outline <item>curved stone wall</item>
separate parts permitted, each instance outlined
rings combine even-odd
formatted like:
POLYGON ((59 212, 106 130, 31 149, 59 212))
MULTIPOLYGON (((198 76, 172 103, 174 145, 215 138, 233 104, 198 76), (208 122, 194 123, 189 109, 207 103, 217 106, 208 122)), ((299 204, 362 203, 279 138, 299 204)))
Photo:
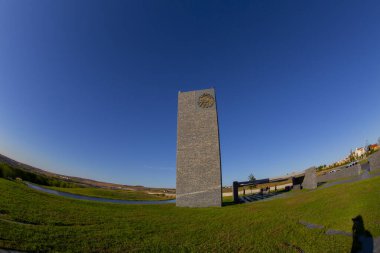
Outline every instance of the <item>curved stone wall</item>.
POLYGON ((368 158, 370 165, 370 169, 371 171, 376 169, 380 169, 380 151, 377 151, 368 158))
POLYGON ((317 181, 320 182, 324 182, 338 179, 343 178, 359 175, 361 171, 361 168, 360 164, 357 164, 348 168, 347 168, 344 166, 343 166, 336 168, 337 171, 332 173, 328 173, 324 175, 320 176, 317 177, 317 181))

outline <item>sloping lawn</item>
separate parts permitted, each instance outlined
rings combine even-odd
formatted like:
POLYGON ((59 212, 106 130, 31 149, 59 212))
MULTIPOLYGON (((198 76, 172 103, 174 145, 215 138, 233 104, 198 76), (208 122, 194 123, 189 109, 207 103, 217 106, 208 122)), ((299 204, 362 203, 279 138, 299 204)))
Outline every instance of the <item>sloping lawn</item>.
POLYGON ((160 205, 124 205, 76 200, 47 194, 33 190, 21 183, 0 179, 0 248, 30 251, 85 252, 91 251, 100 252, 129 252, 133 251, 156 252, 297 252, 300 248, 306 252, 349 252, 351 248, 352 238, 344 235, 326 235, 325 231, 330 228, 351 232, 352 226, 352 218, 358 215, 363 217, 365 228, 370 231, 373 237, 380 236, 380 176, 354 183, 338 185, 324 189, 293 192, 286 197, 268 201, 237 205, 229 205, 222 208, 177 208, 174 204, 160 205), (326 226, 322 229, 309 229, 299 223, 300 220, 326 226))
POLYGON ((119 190, 108 189, 91 187, 85 188, 71 188, 51 187, 45 187, 54 190, 61 191, 81 195, 104 198, 116 199, 125 200, 162 200, 173 199, 168 197, 163 194, 149 194, 145 192, 141 191, 119 190))

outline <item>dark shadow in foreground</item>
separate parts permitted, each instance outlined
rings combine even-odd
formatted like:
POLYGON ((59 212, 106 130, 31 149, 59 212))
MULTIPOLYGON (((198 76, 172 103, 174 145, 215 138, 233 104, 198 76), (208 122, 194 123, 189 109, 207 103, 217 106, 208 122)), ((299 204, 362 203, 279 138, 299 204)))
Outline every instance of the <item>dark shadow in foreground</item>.
POLYGON ((353 233, 353 240, 352 244, 351 253, 372 253, 373 251, 373 238, 370 232, 366 230, 365 229, 363 219, 361 215, 358 215, 358 216, 352 219, 353 223, 352 231, 353 233))
POLYGON ((238 204, 240 203, 236 203, 232 200, 230 201, 223 201, 222 204, 223 208, 225 206, 229 206, 238 204))

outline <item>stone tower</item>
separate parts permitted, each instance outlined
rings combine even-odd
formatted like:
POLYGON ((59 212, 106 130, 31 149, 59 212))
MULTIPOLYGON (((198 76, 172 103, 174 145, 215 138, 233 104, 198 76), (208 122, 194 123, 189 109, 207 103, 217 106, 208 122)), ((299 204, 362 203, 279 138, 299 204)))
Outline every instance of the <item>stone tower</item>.
POLYGON ((200 90, 187 92, 179 92, 178 97, 177 141, 176 189, 176 206, 195 207, 222 206, 222 190, 221 167, 218 121, 215 94, 215 89, 200 90))
POLYGON ((302 187, 306 189, 316 189, 317 187, 317 181, 316 168, 314 167, 308 168, 310 169, 305 170, 305 175, 304 179, 302 183, 302 187))

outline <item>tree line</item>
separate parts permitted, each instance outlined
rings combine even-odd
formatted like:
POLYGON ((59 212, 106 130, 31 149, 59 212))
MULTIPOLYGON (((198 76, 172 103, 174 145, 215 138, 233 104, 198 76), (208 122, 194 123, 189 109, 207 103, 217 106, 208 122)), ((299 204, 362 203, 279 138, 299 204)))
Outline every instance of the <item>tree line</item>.
POLYGON ((68 182, 54 178, 43 175, 30 172, 20 169, 12 167, 7 164, 0 164, 0 178, 2 178, 14 180, 18 178, 22 179, 22 180, 37 184, 48 186, 51 186, 67 188, 71 188, 84 187, 80 185, 75 183, 68 182))

